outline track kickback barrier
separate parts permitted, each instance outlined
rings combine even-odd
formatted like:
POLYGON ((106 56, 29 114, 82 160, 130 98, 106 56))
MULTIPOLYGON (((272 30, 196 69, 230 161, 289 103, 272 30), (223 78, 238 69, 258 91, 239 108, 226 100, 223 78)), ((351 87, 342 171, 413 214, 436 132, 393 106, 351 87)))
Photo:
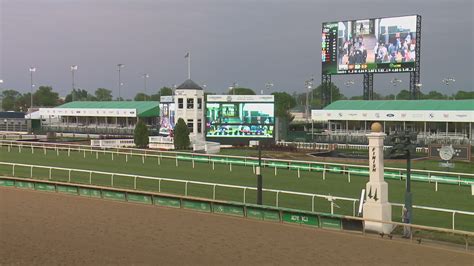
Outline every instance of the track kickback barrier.
POLYGON ((19 189, 27 189, 60 193, 85 197, 93 197, 111 200, 153 205, 165 207, 189 209, 190 210, 221 215, 226 215, 252 219, 300 225, 315 228, 320 228, 334 230, 342 230, 359 231, 364 234, 366 233, 364 225, 365 221, 393 224, 395 233, 397 227, 410 226, 412 231, 411 240, 416 236, 417 232, 427 231, 432 233, 434 232, 449 235, 456 235, 464 237, 465 241, 465 249, 469 252, 469 245, 474 237, 474 232, 447 229, 417 225, 410 225, 394 222, 386 222, 382 221, 365 219, 358 217, 339 215, 333 215, 328 213, 312 212, 307 212, 298 210, 232 202, 219 201, 201 198, 192 198, 184 196, 170 195, 141 191, 100 187, 82 184, 73 184, 58 182, 20 178, 6 177, 0 177, 0 187, 15 187, 19 189))

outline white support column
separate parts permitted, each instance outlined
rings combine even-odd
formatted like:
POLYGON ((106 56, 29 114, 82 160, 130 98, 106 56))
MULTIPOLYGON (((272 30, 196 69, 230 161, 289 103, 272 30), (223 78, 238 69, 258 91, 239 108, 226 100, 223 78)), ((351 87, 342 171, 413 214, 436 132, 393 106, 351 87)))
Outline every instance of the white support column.
POLYGON ((449 127, 448 126, 448 122, 446 122, 446 137, 448 137, 448 131, 449 127))

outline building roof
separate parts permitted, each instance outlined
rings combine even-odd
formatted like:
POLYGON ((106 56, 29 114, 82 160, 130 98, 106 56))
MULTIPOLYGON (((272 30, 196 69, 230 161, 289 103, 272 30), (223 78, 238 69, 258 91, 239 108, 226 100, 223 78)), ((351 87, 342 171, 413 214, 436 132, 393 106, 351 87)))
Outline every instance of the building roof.
POLYGON ((326 110, 415 110, 438 111, 474 111, 474 99, 467 100, 375 100, 371 101, 365 100, 342 100, 334 102, 323 109, 326 110))
POLYGON ((95 109, 136 109, 137 115, 139 117, 152 117, 160 115, 159 108, 159 101, 74 101, 55 107, 56 108, 72 108, 95 109))
POLYGON ((179 90, 202 90, 204 89, 192 80, 190 79, 188 79, 185 81, 175 89, 179 90))

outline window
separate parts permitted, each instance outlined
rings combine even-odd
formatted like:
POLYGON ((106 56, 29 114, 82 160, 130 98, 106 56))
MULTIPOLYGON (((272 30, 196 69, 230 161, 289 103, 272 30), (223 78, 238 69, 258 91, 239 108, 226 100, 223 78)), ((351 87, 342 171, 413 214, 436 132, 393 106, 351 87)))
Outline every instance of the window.
POLYGON ((202 98, 198 98, 197 101, 197 109, 202 109, 202 98))
POLYGON ((187 109, 194 109, 194 99, 192 98, 188 98, 187 101, 187 109))
POLYGON ((183 98, 178 98, 178 109, 183 109, 183 98))
POLYGON ((201 133, 202 131, 201 127, 202 129, 202 123, 201 119, 198 119, 197 122, 197 129, 198 133, 201 133))
POLYGON ((187 125, 190 133, 193 133, 193 128, 194 124, 192 119, 188 119, 187 121, 187 125))

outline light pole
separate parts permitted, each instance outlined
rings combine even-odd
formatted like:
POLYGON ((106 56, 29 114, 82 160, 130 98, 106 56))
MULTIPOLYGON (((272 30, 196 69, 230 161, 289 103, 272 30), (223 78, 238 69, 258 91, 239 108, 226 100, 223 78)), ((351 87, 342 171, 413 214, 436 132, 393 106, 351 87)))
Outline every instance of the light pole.
MULTIPOLYGON (((390 81, 396 90, 397 85, 403 81, 397 78, 394 78, 390 81)), ((395 91, 395 100, 397 100, 397 94, 395 91)))
POLYGON ((72 79, 72 94, 71 92, 72 97, 72 101, 76 100, 75 99, 75 72, 78 68, 78 66, 77 65, 73 65, 69 68, 71 69, 72 79))
POLYGON ((418 96, 418 100, 422 99, 421 98, 421 91, 422 83, 416 83, 415 86, 417 89, 418 96))
POLYGON ((121 81, 121 69, 126 65, 122 64, 117 64, 118 72, 118 97, 120 102, 121 100, 121 86, 123 85, 121 81))
POLYGON ((313 85, 314 78, 310 78, 312 79, 305 81, 305 87, 307 88, 306 99, 306 106, 305 110, 306 122, 308 122, 309 116, 309 95, 313 85))
MULTIPOLYGON (((274 84, 270 82, 266 82, 268 83, 265 83, 265 87, 268 91, 269 90, 274 86, 274 84)), ((263 88, 261 91, 261 95, 263 95, 263 88)))
POLYGON ((3 104, 2 106, 3 100, 2 85, 4 81, 1 79, 0 80, 0 111, 4 110, 3 109, 3 104))
MULTIPOLYGON (((455 79, 451 77, 447 77, 447 78, 442 79, 442 81, 446 86, 447 91, 447 95, 448 95, 449 91, 449 86, 450 84, 455 82, 455 79)), ((449 96, 446 97, 448 97, 449 100, 449 96)))
POLYGON ((36 67, 31 67, 29 68, 30 74, 30 95, 31 93, 30 98, 30 108, 34 107, 33 106, 33 89, 35 85, 34 86, 33 79, 33 73, 36 72, 36 67))
POLYGON ((149 78, 149 74, 146 73, 141 76, 144 78, 144 95, 145 99, 144 99, 146 102, 147 98, 147 79, 149 78))

